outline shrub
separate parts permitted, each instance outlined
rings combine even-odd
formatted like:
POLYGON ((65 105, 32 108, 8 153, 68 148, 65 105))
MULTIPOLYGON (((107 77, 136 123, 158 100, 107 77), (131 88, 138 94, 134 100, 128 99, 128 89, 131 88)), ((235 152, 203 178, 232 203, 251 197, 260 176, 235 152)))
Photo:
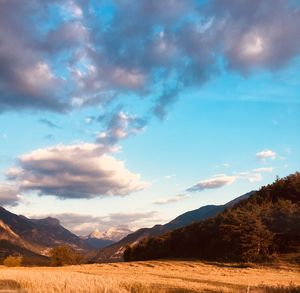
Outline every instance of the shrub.
POLYGON ((78 253, 71 247, 66 245, 62 246, 58 246, 53 248, 50 253, 51 259, 51 265, 56 266, 72 265, 81 263, 82 259, 82 256, 78 253))
POLYGON ((22 257, 20 256, 9 256, 5 258, 3 262, 4 266, 11 267, 16 267, 21 266, 22 262, 22 257))

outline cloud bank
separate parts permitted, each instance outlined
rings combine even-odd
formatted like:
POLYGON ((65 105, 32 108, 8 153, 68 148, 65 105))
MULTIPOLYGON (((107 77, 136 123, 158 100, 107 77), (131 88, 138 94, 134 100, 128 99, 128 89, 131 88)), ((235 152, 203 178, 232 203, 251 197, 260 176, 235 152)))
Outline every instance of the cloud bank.
POLYGON ((246 76, 256 69, 275 71, 286 65, 300 53, 300 15, 299 2, 292 0, 243 0, 239 1, 229 0, 220 1, 174 0, 160 1, 156 0, 86 1, 39 0, 25 1, 10 0, 0 2, 0 80, 0 110, 40 109, 59 112, 64 112, 72 109, 96 104, 107 105, 112 101, 119 100, 126 104, 125 94, 132 94, 150 99, 153 103, 149 111, 163 119, 170 108, 184 90, 198 87, 218 74, 220 70, 220 60, 224 61, 222 66, 246 76))

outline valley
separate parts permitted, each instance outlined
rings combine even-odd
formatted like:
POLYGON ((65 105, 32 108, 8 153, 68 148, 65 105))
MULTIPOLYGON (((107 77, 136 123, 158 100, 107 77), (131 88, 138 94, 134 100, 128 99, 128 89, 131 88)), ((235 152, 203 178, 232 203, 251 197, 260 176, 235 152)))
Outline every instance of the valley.
POLYGON ((236 264, 208 263, 190 260, 190 261, 179 260, 166 261, 154 261, 123 263, 117 263, 71 266, 57 268, 45 267, 23 268, 8 268, 0 267, 0 290, 16 290, 4 292, 36 293, 43 292, 52 293, 56 292, 73 293, 83 293, 87 292, 104 293, 193 293, 199 292, 226 293, 237 293, 241 292, 260 293, 299 292, 300 286, 300 268, 289 264, 281 263, 274 264, 270 267, 256 265, 242 266, 236 264))

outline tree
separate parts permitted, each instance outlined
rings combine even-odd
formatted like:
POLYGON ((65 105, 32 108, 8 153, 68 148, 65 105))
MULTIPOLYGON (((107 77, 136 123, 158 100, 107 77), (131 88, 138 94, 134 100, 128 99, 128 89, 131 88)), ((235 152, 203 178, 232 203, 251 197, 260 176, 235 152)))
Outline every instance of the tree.
POLYGON ((51 265, 55 266, 72 265, 76 264, 80 264, 82 260, 82 256, 78 253, 71 247, 69 246, 65 245, 63 246, 58 246, 53 248, 50 253, 51 259, 51 265))
POLYGON ((3 265, 9 267, 16 267, 21 266, 22 262, 22 257, 20 256, 9 256, 5 258, 3 262, 3 265))

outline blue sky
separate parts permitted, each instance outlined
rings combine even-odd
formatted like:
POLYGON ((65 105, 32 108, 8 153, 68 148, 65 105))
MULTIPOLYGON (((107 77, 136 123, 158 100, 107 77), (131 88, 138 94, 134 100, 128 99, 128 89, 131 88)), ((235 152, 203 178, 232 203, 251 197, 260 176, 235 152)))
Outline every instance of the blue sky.
POLYGON ((56 216, 66 227, 83 236, 96 228, 103 232, 108 230, 120 237, 130 230, 165 222, 186 211, 208 204, 222 204, 242 194, 299 170, 300 154, 300 99, 300 30, 299 3, 291 1, 233 1, 212 2, 169 0, 164 2, 123 0, 119 2, 109 1, 34 1, 30 4, 13 1, 1 3, 0 39, 5 45, 0 50, 0 203, 13 212, 33 217, 56 216), (24 37, 18 38, 20 29, 24 37))

